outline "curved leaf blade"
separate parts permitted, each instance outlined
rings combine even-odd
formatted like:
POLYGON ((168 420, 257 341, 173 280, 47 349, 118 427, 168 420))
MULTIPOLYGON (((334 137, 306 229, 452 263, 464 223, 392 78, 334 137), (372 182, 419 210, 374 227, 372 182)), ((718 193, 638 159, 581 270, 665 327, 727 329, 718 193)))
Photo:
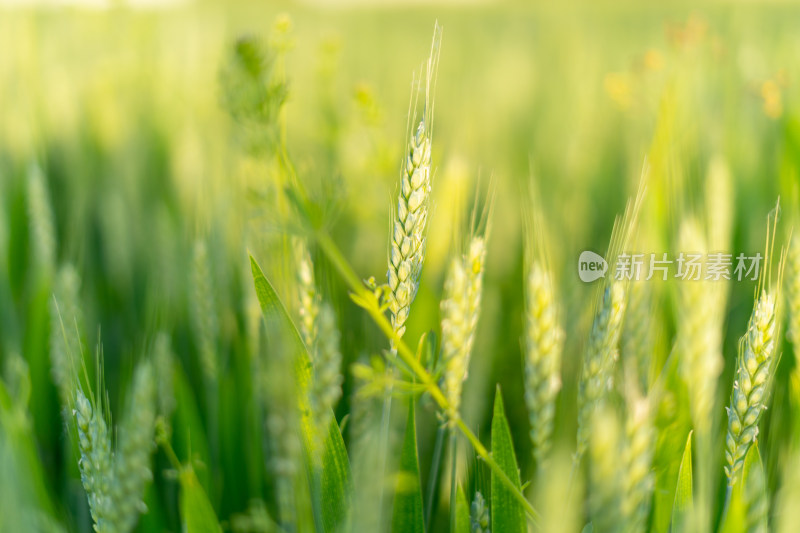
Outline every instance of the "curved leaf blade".
POLYGON ((672 513, 672 531, 683 531, 686 526, 693 502, 693 481, 692 458, 692 438, 693 432, 689 431, 680 466, 672 513))
POLYGON ((404 442, 401 455, 393 508, 392 525, 392 532, 401 533, 424 533, 424 518, 421 487, 419 474, 414 402, 410 400, 404 442))
MULTIPOLYGON (((527 533, 527 528, 524 509, 509 490, 493 471, 491 478, 491 518, 492 526, 491 530, 506 533, 527 533)), ((492 455, 503 471, 515 485, 517 489, 521 490, 520 476, 514 451, 510 429, 505 415, 501 391, 498 384, 495 400, 491 434, 491 445, 492 455)))

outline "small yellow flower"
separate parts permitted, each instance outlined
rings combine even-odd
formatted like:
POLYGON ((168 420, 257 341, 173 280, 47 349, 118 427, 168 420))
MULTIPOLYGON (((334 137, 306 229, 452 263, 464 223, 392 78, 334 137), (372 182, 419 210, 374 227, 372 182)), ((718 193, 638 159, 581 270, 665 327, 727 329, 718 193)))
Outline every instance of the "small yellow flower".
POLYGON ((764 82, 761 87, 761 94, 763 101, 763 108, 766 115, 771 118, 778 119, 782 114, 783 109, 782 102, 782 98, 779 85, 775 80, 770 79, 764 82))

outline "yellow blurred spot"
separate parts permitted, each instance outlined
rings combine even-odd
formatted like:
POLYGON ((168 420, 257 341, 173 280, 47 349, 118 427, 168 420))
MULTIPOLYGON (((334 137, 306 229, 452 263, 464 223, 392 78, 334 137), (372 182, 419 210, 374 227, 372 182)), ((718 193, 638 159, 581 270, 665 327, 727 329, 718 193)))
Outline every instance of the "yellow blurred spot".
POLYGON ((766 80, 761 87, 761 95, 764 101, 763 106, 765 114, 771 118, 776 119, 780 117, 782 113, 782 99, 778 83, 774 80, 766 80))
POLYGON ((623 73, 608 73, 604 79, 604 87, 606 92, 609 96, 617 105, 623 109, 627 109, 631 107, 633 97, 631 84, 628 76, 623 73))
POLYGON ((645 53, 644 60, 644 65, 646 70, 653 71, 658 71, 662 69, 664 65, 664 60, 662 55, 659 51, 654 49, 650 49, 645 53))

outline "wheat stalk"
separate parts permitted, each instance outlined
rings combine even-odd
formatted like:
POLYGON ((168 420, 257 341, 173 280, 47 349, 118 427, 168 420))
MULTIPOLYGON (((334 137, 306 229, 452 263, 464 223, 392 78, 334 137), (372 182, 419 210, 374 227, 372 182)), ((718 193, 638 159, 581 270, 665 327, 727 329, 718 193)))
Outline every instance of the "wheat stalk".
POLYGON ((525 381, 525 399, 528 410, 530 425, 530 436, 533 446, 533 453, 539 466, 543 465, 549 450, 555 411, 555 401, 561 386, 560 370, 563 345, 563 332, 560 323, 552 277, 539 261, 533 263, 527 276, 526 293, 525 381))
POLYGON ((449 403, 452 415, 457 416, 460 407, 462 385, 467 376, 469 361, 479 314, 482 289, 482 281, 485 259, 485 245, 482 237, 474 237, 471 242, 467 254, 452 260, 447 276, 444 289, 444 297, 441 303, 442 327, 442 358, 444 366, 443 378, 444 382, 443 391, 449 403))

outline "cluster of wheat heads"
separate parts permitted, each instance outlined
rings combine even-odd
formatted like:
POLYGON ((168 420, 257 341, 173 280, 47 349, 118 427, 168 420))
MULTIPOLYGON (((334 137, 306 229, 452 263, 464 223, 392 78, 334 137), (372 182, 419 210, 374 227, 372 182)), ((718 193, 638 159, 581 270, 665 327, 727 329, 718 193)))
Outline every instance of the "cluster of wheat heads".
MULTIPOLYGON (((253 397, 262 401, 254 411, 254 425, 264 425, 260 454, 272 492, 250 505, 247 513, 222 524, 236 531, 444 531, 435 509, 449 508, 450 531, 573 531, 558 520, 541 520, 553 479, 569 472, 569 455, 574 449, 572 478, 558 509, 590 531, 654 531, 656 501, 675 498, 672 531, 685 531, 677 519, 690 503, 706 505, 706 500, 692 494, 692 449, 664 452, 664 420, 672 406, 665 375, 673 371, 684 387, 693 439, 704 434, 713 453, 713 420, 727 413, 723 453, 710 462, 729 488, 725 503, 711 502, 722 524, 742 506, 747 531, 766 531, 773 505, 767 496, 772 479, 759 457, 759 427, 775 387, 784 294, 787 300, 792 343, 800 339, 800 246, 794 238, 788 248, 786 287, 782 286, 783 259, 779 260, 777 282, 771 280, 776 230, 775 221, 768 232, 766 258, 736 363, 729 404, 724 412, 715 399, 722 387, 725 295, 710 283, 677 284, 674 352, 660 370, 649 359, 646 321, 653 302, 634 291, 648 287, 615 278, 613 258, 632 244, 643 194, 641 188, 615 225, 608 251, 609 273, 596 287, 579 287, 597 293, 580 360, 565 360, 565 338, 577 320, 569 320, 563 286, 574 281, 550 256, 551 230, 536 205, 523 233, 525 254, 519 281, 525 304, 521 310, 520 409, 536 472, 529 483, 517 462, 519 429, 506 418, 503 393, 497 392, 489 435, 474 430, 465 406, 472 391, 464 385, 473 361, 494 355, 476 349, 482 305, 493 297, 490 264, 492 243, 486 222, 471 230, 446 263, 437 318, 417 344, 408 320, 422 277, 432 196, 433 89, 440 41, 437 27, 430 57, 415 91, 425 88, 420 118, 412 111, 391 225, 386 285, 362 282, 324 229, 305 223, 286 249, 295 272, 286 309, 257 268, 252 269, 266 324, 255 326, 254 343, 269 337, 268 350, 252 349, 253 397), (325 283, 329 265, 343 275, 354 301, 365 309, 384 335, 377 346, 389 348, 353 371, 359 393, 348 399, 342 367, 355 340, 338 323, 351 323, 325 283), (387 408, 376 417, 358 420, 359 394, 375 396, 386 405, 400 397, 409 408, 402 440, 387 408), (351 435, 371 431, 379 437, 364 447, 354 437, 345 445, 338 416, 350 426, 351 435), (680 475, 671 488, 656 487, 656 478, 680 463, 680 475), (417 432, 416 412, 434 412, 435 427, 417 432), (421 459, 420 439, 437 434, 431 461, 421 459), (376 475, 361 477, 355 471, 359 460, 376 475), (579 367, 576 383, 565 369, 573 362, 579 367), (474 469, 464 467, 463 455, 476 457, 474 469), (379 448, 376 461, 364 460, 373 445, 379 448), (670 455, 668 466, 655 462, 658 453, 670 455), (575 419, 568 420, 572 400, 578 400, 575 419), (438 441, 448 431, 451 441, 438 441)), ((145 487, 155 471, 151 458, 156 441, 162 443, 182 487, 200 487, 190 467, 180 465, 170 447, 169 415, 186 396, 184 377, 172 378, 174 368, 169 337, 159 334, 151 354, 135 365, 119 423, 113 423, 101 366, 83 368, 80 281, 73 266, 54 267, 52 215, 41 176, 32 170, 29 195, 32 253, 43 272, 52 269, 50 370, 74 444, 78 468, 96 532, 132 532, 145 509, 145 487)), ((227 373, 219 345, 223 330, 231 326, 215 297, 212 249, 201 239, 190 254, 189 332, 198 351, 198 370, 213 408, 227 373)), ((686 216, 676 232, 679 249, 698 251, 722 250, 729 237, 714 234, 721 228, 686 216)), ((210 502, 199 506, 179 503, 185 531, 220 530, 210 502)), ((774 505, 783 514, 773 521, 783 529, 800 485, 796 471, 790 471, 774 505)))

